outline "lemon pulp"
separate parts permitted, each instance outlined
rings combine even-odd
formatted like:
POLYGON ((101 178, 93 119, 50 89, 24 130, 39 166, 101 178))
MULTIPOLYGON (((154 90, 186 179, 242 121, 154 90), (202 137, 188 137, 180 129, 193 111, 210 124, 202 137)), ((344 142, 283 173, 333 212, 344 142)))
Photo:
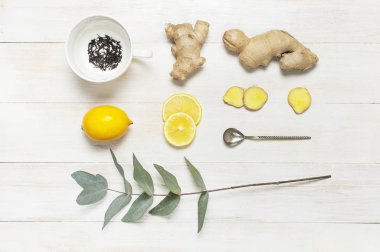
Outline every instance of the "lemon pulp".
POLYGON ((196 131, 196 125, 193 119, 185 113, 181 112, 177 113, 171 115, 165 122, 163 130, 164 130, 164 135, 166 140, 172 145, 178 147, 182 147, 187 145, 191 143, 195 137, 196 131))
POLYGON ((190 116, 194 121, 196 125, 198 125, 201 119, 202 115, 202 108, 196 98, 189 94, 181 93, 176 93, 178 94, 174 94, 167 99, 164 104, 163 107, 162 114, 164 122, 165 121, 172 115, 176 113, 182 112, 190 116))

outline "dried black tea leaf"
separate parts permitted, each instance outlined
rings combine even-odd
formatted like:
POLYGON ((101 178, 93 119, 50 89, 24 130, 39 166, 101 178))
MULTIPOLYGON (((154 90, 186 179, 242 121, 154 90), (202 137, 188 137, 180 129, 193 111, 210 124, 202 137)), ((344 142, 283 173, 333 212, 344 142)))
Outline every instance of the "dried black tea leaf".
POLYGON ((89 62, 93 64, 97 68, 103 71, 115 69, 121 61, 122 57, 122 47, 119 40, 117 41, 108 35, 102 36, 98 36, 98 37, 90 41, 88 45, 88 50, 89 62))

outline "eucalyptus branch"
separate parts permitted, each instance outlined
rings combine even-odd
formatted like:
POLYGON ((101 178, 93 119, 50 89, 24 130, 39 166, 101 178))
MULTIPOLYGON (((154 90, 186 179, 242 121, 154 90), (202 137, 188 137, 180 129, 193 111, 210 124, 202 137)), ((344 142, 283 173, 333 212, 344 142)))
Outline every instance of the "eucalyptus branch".
POLYGON ((247 184, 211 189, 207 189, 204 181, 199 171, 190 161, 185 158, 186 165, 196 185, 199 189, 193 192, 182 192, 177 180, 175 176, 160 165, 154 164, 154 167, 161 176, 169 192, 165 194, 161 193, 155 193, 154 183, 151 176, 147 170, 145 170, 134 154, 133 157, 133 177, 142 191, 141 193, 133 193, 133 188, 126 178, 123 167, 118 163, 117 159, 112 150, 110 150, 113 161, 115 166, 122 178, 124 186, 124 191, 121 191, 109 188, 106 178, 99 174, 94 175, 83 171, 77 171, 72 174, 73 178, 83 190, 81 191, 76 200, 79 205, 87 205, 95 203, 99 201, 105 197, 108 191, 112 191, 120 194, 110 204, 104 216, 104 221, 103 228, 109 223, 114 216, 125 208, 132 201, 132 195, 139 195, 132 203, 128 211, 121 220, 123 222, 136 222, 142 218, 145 213, 149 212, 149 214, 159 216, 166 216, 172 213, 177 207, 180 202, 181 196, 194 195, 199 195, 198 204, 198 232, 200 232, 204 224, 209 198, 209 193, 252 187, 276 185, 304 182, 309 182, 331 178, 331 175, 313 177, 309 177, 298 179, 269 182, 247 184), (164 197, 157 205, 151 208, 154 196, 164 197))
MULTIPOLYGON (((279 185, 293 183, 306 182, 310 182, 327 179, 331 178, 331 175, 326 175, 324 176, 310 177, 298 179, 269 182, 258 183, 246 184, 228 187, 207 190, 192 192, 187 192, 179 194, 181 196, 200 194, 207 192, 209 193, 222 191, 238 189, 250 187, 266 186, 273 185, 279 185)), ((108 188, 107 190, 115 192, 122 194, 127 194, 124 192, 108 188)), ((151 196, 167 196, 167 194, 154 194, 151 196)), ((133 193, 129 195, 141 195, 137 193, 133 193)))

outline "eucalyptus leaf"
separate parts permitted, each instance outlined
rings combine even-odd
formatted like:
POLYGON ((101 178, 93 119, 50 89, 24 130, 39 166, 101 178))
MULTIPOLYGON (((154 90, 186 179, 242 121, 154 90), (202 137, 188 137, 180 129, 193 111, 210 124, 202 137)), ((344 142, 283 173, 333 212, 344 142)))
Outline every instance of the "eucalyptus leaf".
POLYGON ((159 172, 165 183, 165 184, 173 194, 181 195, 181 189, 175 176, 166 170, 161 166, 156 164, 154 164, 154 166, 158 172, 159 172))
POLYGON ((107 180, 102 176, 98 174, 95 176, 89 173, 81 171, 77 171, 72 174, 72 176, 77 183, 83 188, 82 192, 77 196, 76 202, 80 205, 85 205, 92 204, 100 200, 105 196, 107 192, 108 186, 107 180))
POLYGON ((89 186, 82 190, 82 191, 78 196, 76 200, 76 202, 80 205, 87 205, 95 203, 103 199, 107 192, 107 185, 101 184, 96 184, 98 185, 90 186, 89 186))
POLYGON ((116 198, 112 201, 105 214, 104 219, 104 223, 102 229, 109 223, 112 218, 126 206, 127 206, 129 202, 130 202, 132 197, 130 195, 124 194, 122 194, 116 198))
POLYGON ((117 159, 112 150, 113 149, 110 149, 111 155, 114 163, 116 167, 123 179, 124 183, 125 193, 130 194, 128 195, 132 194, 132 187, 131 185, 126 179, 123 167, 118 163, 117 159))
POLYGON ((135 155, 133 153, 133 161, 134 171, 133 176, 136 181, 140 187, 144 190, 145 193, 151 196, 154 194, 154 188, 153 181, 149 173, 145 170, 137 159, 135 155))
POLYGON ((203 191, 207 190, 205 184, 201 175, 197 169, 191 164, 189 160, 185 158, 185 160, 189 170, 195 182, 201 189, 203 191))
POLYGON ((166 216, 170 214, 175 210, 178 205, 180 201, 180 196, 171 192, 159 203, 159 204, 149 211, 150 214, 160 216, 166 216))
POLYGON ((208 201, 209 197, 209 194, 206 190, 205 192, 202 192, 199 198, 198 203, 198 233, 200 232, 203 226, 207 209, 208 201))
POLYGON ((142 193, 132 204, 130 208, 126 214, 122 219, 123 222, 135 222, 139 220, 146 212, 149 209, 153 202, 153 196, 151 196, 146 193, 142 193))
POLYGON ((83 188, 90 186, 98 182, 96 176, 92 174, 82 171, 77 171, 71 174, 71 175, 74 180, 83 188))

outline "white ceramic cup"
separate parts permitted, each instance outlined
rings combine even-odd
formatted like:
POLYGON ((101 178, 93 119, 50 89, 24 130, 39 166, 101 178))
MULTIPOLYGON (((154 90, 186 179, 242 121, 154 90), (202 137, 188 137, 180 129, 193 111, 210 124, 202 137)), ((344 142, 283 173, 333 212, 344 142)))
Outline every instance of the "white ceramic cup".
POLYGON ((128 32, 120 23, 110 17, 102 16, 91 16, 80 21, 71 31, 65 43, 65 52, 67 61, 73 71, 81 78, 90 82, 97 83, 104 83, 115 79, 119 77, 127 70, 131 63, 133 57, 141 57, 148 58, 152 57, 152 52, 148 50, 138 50, 134 49, 128 32), (91 63, 89 62, 88 49, 88 45, 91 40, 97 38, 98 34, 100 36, 108 35, 117 41, 120 41, 122 48, 122 58, 120 63, 115 69, 103 71, 96 67, 91 63))

